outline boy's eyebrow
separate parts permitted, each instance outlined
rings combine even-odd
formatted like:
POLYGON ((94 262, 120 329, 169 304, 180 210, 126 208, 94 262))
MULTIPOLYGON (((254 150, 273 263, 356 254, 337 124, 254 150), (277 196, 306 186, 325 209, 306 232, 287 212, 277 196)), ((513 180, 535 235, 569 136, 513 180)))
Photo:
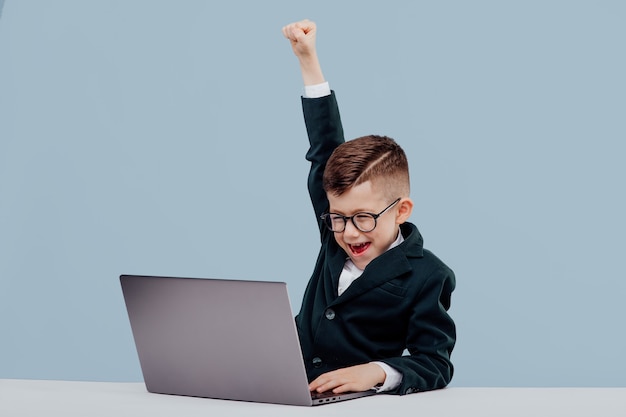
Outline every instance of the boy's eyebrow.
MULTIPOLYGON (((356 209, 350 211, 351 215, 362 212, 371 213, 375 213, 377 212, 371 209, 356 209)), ((345 212, 334 210, 329 208, 329 213, 332 213, 344 215, 349 215, 345 212)))

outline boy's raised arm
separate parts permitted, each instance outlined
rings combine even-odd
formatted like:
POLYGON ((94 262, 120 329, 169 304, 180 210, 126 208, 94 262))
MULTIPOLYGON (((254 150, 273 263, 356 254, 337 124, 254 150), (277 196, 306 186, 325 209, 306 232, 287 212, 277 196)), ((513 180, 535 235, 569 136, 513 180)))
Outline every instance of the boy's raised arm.
POLYGON ((305 19, 301 21, 284 26, 282 30, 283 34, 290 42, 294 53, 299 61, 302 75, 305 86, 316 85, 326 82, 325 81, 317 55, 316 48, 316 26, 314 22, 305 19))
POLYGON ((282 29, 282 33, 290 42, 291 47, 299 62, 305 87, 305 93, 302 99, 303 112, 310 146, 305 158, 312 163, 308 180, 309 192, 321 233, 326 233, 326 228, 318 217, 328 209, 328 202, 323 187, 323 174, 326 163, 335 148, 344 142, 343 130, 336 100, 324 78, 316 51, 316 24, 308 19, 286 25, 282 29))

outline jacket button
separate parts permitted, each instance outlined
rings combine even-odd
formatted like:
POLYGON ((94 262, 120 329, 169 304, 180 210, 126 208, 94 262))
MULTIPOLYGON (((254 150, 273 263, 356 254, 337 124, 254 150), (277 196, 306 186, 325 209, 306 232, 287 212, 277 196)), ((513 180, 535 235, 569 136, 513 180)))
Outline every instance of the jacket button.
POLYGON ((320 368, 322 366, 322 362, 321 358, 317 357, 315 357, 312 359, 312 363, 315 368, 320 368))
POLYGON ((336 314, 335 314, 334 310, 330 309, 327 309, 325 313, 325 317, 329 320, 333 320, 334 319, 336 314))

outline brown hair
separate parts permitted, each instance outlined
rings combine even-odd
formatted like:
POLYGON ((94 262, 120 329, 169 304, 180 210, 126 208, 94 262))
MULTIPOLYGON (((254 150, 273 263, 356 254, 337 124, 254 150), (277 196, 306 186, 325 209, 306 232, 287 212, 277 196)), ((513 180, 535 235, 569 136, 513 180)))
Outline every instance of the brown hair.
POLYGON ((339 196, 352 187, 370 181, 384 187, 385 192, 390 194, 389 198, 395 198, 399 196, 408 197, 410 187, 408 161, 402 148, 391 138, 384 136, 368 135, 344 143, 335 149, 328 161, 323 176, 323 187, 325 192, 339 196))

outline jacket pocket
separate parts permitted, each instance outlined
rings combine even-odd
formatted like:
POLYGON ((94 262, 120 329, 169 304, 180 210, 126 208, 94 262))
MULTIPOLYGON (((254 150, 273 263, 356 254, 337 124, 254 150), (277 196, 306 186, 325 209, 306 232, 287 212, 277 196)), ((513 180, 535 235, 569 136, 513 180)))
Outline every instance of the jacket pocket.
POLYGON ((398 297, 403 297, 406 295, 407 289, 405 286, 402 286, 394 284, 393 281, 387 281, 380 286, 377 288, 379 288, 387 293, 391 294, 398 297))

